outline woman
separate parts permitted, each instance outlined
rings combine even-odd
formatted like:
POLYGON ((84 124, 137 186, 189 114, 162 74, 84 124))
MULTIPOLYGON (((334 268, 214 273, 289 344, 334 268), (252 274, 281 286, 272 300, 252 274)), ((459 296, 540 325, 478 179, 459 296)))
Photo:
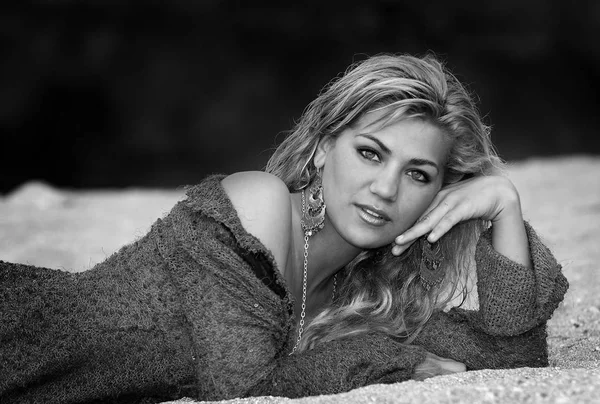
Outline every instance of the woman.
POLYGON ((374 383, 389 383, 472 369, 548 365, 545 324, 565 294, 567 284, 559 265, 522 218, 518 194, 511 181, 497 174, 502 166, 491 145, 488 132, 465 88, 433 57, 379 55, 356 64, 332 83, 309 105, 297 125, 272 156, 265 171, 212 176, 187 190, 187 198, 154 224, 148 234, 86 272, 76 274, 0 262, 0 396, 3 402, 162 401, 184 396, 208 400, 258 395, 300 396, 335 393, 374 383), (446 307, 465 295, 474 256, 480 307, 474 311, 446 307))

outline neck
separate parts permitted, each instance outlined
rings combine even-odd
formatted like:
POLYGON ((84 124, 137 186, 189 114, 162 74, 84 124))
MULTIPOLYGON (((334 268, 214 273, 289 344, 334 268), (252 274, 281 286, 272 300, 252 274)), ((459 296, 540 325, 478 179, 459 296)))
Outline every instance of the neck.
POLYGON ((325 222, 325 228, 309 239, 308 271, 310 282, 308 290, 316 290, 325 286, 331 277, 358 255, 361 250, 349 244, 339 236, 335 230, 325 222))
MULTIPOLYGON (((328 288, 333 275, 359 254, 362 250, 344 241, 326 219, 324 228, 309 238, 308 261, 308 278, 307 293, 312 294, 328 288)), ((304 235, 300 223, 302 209, 300 192, 292 195, 292 220, 294 232, 293 243, 293 256, 291 268, 293 273, 292 281, 302 283, 302 279, 304 255, 304 235)))

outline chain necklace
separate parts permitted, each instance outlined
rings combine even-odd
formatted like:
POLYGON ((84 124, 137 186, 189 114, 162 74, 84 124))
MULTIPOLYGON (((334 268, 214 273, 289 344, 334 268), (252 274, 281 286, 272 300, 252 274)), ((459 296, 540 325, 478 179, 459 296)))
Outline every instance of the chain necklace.
MULTIPOLYGON (((303 271, 302 299, 300 319, 297 340, 290 355, 294 354, 297 350, 304 330, 304 322, 306 311, 307 280, 308 258, 309 239, 313 234, 313 230, 305 230, 304 235, 303 271)), ((333 277, 333 281, 332 302, 335 298, 337 281, 337 272, 333 277)), ((305 192, 303 189, 301 194, 302 206, 302 211, 304 215, 306 207, 305 196, 305 192)))

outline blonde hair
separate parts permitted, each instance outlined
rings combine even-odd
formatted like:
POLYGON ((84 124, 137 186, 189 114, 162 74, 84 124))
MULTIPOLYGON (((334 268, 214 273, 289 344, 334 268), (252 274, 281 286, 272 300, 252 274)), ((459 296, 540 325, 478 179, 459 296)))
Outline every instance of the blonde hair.
MULTIPOLYGON (((292 192, 301 190, 312 182, 316 174, 313 158, 320 140, 326 136, 336 137, 366 113, 385 108, 387 112, 377 124, 383 126, 407 118, 422 118, 442 129, 452 142, 444 171, 444 183, 448 184, 467 177, 497 173, 503 166, 490 141, 490 128, 483 123, 474 101, 466 89, 432 53, 421 57, 402 55, 380 54, 351 65, 344 74, 331 81, 307 107, 295 127, 277 148, 268 162, 265 170, 281 178, 292 192)), ((457 296, 465 298, 468 269, 477 237, 485 226, 482 221, 473 220, 457 225, 439 241, 444 259, 445 278, 441 286, 426 290, 419 280, 419 256, 417 248, 411 248, 400 257, 392 256, 390 246, 364 251, 345 267, 343 281, 336 303, 325 309, 306 327, 299 349, 310 349, 319 343, 377 330, 410 343, 435 310, 444 307, 457 296)))

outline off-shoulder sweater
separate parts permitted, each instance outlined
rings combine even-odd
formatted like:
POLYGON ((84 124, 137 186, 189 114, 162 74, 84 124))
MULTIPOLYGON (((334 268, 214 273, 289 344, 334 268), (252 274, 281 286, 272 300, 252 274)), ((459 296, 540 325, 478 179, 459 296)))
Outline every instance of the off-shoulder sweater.
POLYGON ((86 272, 73 273, 0 261, 0 403, 155 402, 187 397, 203 400, 215 400, 262 395, 293 397, 344 392, 368 384, 401 382, 410 379, 416 365, 423 361, 427 351, 465 363, 468 369, 547 366, 546 322, 564 296, 568 284, 551 252, 542 244, 530 226, 526 226, 533 266, 527 269, 494 251, 488 233, 480 237, 476 251, 479 303, 478 311, 455 309, 434 314, 411 346, 384 335, 375 333, 324 343, 311 350, 289 356, 294 340, 293 298, 267 248, 245 230, 220 183, 223 176, 212 176, 187 190, 187 198, 176 204, 169 214, 155 222, 147 234, 86 272))

